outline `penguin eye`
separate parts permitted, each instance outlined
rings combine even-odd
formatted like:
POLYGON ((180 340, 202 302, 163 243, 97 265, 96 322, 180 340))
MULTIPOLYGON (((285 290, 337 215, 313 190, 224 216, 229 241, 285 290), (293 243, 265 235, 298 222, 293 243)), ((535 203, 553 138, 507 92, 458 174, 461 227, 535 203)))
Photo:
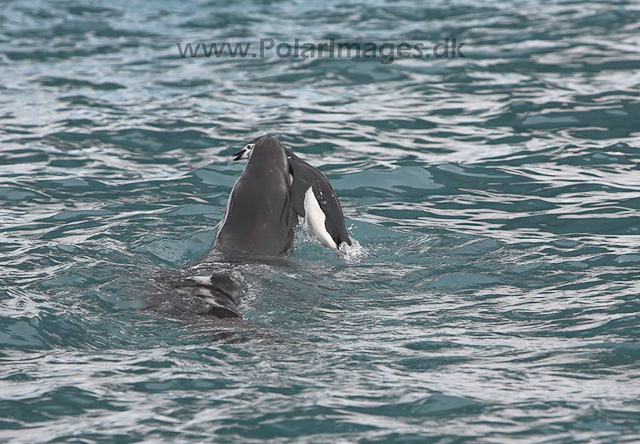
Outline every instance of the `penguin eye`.
POLYGON ((254 149, 255 144, 254 143, 250 143, 246 145, 243 150, 245 151, 247 159, 248 158, 249 158, 251 154, 253 147, 254 149))
POLYGON ((254 143, 250 143, 246 145, 242 148, 242 149, 233 155, 233 159, 236 161, 243 159, 247 159, 250 157, 253 147, 254 149, 255 144, 254 143))

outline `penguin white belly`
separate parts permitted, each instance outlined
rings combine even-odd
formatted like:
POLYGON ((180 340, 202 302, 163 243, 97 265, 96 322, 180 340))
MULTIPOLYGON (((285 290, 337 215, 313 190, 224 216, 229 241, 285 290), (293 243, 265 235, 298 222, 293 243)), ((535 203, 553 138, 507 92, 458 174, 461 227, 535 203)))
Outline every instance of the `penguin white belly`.
POLYGON ((308 227, 310 227, 318 239, 325 245, 331 248, 337 248, 337 245, 326 229, 325 224, 326 217, 319 204, 311 186, 305 193, 304 203, 305 219, 308 227))

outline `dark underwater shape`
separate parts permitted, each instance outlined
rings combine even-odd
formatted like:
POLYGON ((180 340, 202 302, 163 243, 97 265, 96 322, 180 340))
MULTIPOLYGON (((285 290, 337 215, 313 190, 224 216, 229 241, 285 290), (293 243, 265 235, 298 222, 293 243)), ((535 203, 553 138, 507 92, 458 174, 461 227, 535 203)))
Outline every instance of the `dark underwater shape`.
POLYGON ((213 272, 211 276, 204 280, 192 279, 185 280, 183 284, 177 287, 190 290, 197 289, 196 295, 208 306, 201 314, 206 315, 212 315, 218 318, 227 318, 242 317, 237 307, 237 299, 242 290, 240 286, 230 275, 218 272, 213 272))

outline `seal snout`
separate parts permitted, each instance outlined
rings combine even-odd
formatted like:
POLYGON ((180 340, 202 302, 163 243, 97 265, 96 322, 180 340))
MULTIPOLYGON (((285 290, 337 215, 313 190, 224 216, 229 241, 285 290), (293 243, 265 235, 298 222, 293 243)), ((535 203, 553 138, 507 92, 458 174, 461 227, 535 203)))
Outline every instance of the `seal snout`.
POLYGON ((252 150, 254 153, 260 151, 284 151, 284 147, 280 141, 275 137, 271 135, 266 135, 256 140, 253 144, 254 145, 252 150))

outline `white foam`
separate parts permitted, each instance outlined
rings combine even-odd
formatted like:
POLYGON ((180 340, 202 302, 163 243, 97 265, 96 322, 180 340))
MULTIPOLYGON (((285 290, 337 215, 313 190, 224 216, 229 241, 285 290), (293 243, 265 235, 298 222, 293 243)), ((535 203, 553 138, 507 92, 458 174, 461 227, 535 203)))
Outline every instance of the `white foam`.
MULTIPOLYGON (((356 263, 370 255, 369 250, 362 245, 361 245, 359 241, 352 236, 352 231, 355 227, 352 223, 348 228, 349 236, 353 244, 350 246, 345 243, 341 244, 338 250, 341 254, 336 255, 350 263, 356 263)), ((323 248, 326 248, 312 230, 314 230, 307 223, 304 217, 299 217, 299 226, 295 233, 295 243, 296 245, 309 243, 317 245, 323 245, 323 248)))
POLYGON ((350 247, 347 243, 342 243, 339 248, 340 252, 344 253, 344 258, 347 262, 352 263, 356 263, 369 256, 369 253, 367 249, 359 243, 359 241, 351 237, 352 244, 350 247))

